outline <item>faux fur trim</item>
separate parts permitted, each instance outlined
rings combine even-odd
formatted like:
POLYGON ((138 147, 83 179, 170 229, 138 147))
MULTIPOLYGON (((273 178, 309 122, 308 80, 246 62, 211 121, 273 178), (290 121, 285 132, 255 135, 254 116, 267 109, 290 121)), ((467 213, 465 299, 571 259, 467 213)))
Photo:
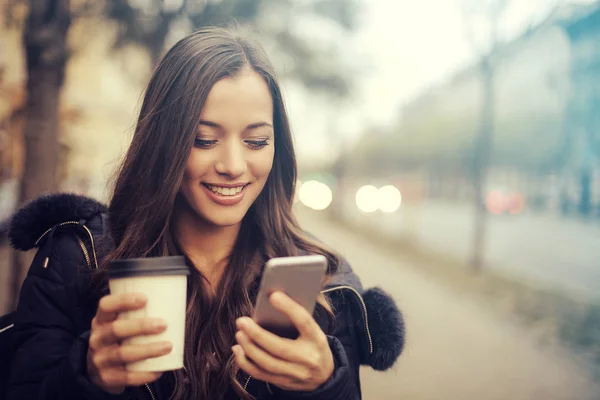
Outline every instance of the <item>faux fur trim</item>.
POLYGON ((404 347, 405 335, 405 326, 403 317, 393 299, 380 288, 373 288, 366 291, 362 294, 368 313, 368 322, 373 345, 373 351, 364 363, 370 366, 376 370, 383 371, 392 367, 400 355, 404 347))
POLYGON ((35 243, 40 236, 49 229, 61 222, 87 220, 100 213, 107 212, 106 206, 91 198, 74 194, 62 193, 64 194, 53 194, 40 197, 27 204, 15 213, 11 220, 8 234, 11 245, 16 249, 26 251, 35 247, 35 243))

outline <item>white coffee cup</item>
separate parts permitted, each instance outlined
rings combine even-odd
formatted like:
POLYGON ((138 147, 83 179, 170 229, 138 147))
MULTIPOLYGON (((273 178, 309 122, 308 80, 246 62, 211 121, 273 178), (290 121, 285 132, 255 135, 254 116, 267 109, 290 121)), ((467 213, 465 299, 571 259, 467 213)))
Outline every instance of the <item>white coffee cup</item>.
POLYGON ((125 344, 146 344, 161 341, 170 341, 173 347, 169 354, 132 363, 126 365, 126 369, 132 371, 166 371, 180 369, 184 366, 183 362, 187 297, 187 277, 190 273, 183 256, 162 257, 116 260, 111 262, 108 269, 109 285, 111 294, 133 293, 143 293, 148 299, 146 306, 139 310, 124 312, 119 314, 118 319, 155 318, 160 318, 167 322, 167 327, 165 331, 159 334, 152 335, 136 336, 124 341, 125 344))

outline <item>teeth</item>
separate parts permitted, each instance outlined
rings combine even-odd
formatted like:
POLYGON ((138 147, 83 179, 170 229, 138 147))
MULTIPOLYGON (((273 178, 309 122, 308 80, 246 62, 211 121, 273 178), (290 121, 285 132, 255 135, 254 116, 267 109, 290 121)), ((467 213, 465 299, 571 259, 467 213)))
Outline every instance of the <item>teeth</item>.
POLYGON ((206 184, 208 185, 206 185, 212 192, 225 196, 231 196, 235 195, 239 193, 243 190, 244 186, 242 186, 231 188, 220 187, 206 184))

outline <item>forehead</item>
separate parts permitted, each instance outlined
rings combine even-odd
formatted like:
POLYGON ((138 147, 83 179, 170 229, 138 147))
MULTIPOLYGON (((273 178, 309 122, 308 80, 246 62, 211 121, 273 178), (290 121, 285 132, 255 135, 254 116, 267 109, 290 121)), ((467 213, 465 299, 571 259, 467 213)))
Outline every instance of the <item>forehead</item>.
POLYGON ((249 124, 257 122, 267 122, 272 123, 273 117, 273 101, 267 83, 258 73, 251 69, 244 69, 234 76, 225 78, 217 82, 210 91, 201 113, 201 119, 217 123, 223 126, 239 124, 249 124))

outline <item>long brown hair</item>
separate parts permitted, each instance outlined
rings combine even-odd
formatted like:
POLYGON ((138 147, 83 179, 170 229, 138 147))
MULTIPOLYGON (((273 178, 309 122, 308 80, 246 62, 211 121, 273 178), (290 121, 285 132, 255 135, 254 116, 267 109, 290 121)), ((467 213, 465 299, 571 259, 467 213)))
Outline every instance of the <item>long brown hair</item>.
MULTIPOLYGON (((174 206, 183 177, 185 164, 192 148, 202 108, 213 85, 221 79, 234 75, 244 68, 251 68, 264 78, 270 90, 274 108, 275 153, 273 167, 263 190, 244 218, 231 257, 214 296, 209 296, 204 277, 194 267, 189 280, 185 351, 185 369, 175 372, 177 383, 172 399, 219 399, 232 389, 243 399, 252 398, 245 390, 242 376, 232 357, 231 347, 235 342, 235 318, 251 315, 256 294, 256 284, 265 261, 270 257, 296 255, 299 250, 325 255, 329 260, 328 275, 335 273, 339 259, 330 251, 306 236, 299 227, 292 212, 297 170, 291 133, 281 91, 272 67, 261 47, 229 30, 212 28, 198 31, 183 39, 171 48, 157 67, 148 85, 133 138, 117 177, 109 208, 110 234, 115 245, 102 264, 115 259, 183 254, 172 226, 174 206)), ((328 308, 322 296, 318 308, 322 312, 328 308)))

